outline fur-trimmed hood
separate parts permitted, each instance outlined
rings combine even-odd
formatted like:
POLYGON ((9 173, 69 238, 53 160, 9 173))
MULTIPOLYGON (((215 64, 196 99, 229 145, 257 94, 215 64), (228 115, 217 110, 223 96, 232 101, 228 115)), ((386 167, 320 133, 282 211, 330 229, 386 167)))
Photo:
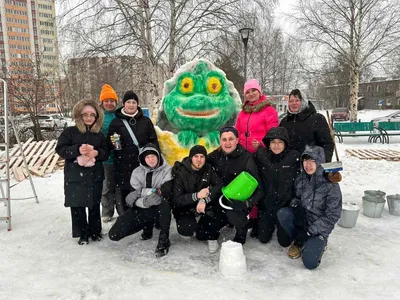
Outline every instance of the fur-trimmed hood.
POLYGON ((95 101, 91 100, 81 100, 74 106, 73 111, 73 119, 76 125, 76 126, 81 133, 85 133, 87 130, 86 126, 83 121, 81 115, 81 111, 83 110, 84 106, 89 105, 93 107, 96 110, 97 116, 94 123, 90 128, 89 130, 92 132, 97 133, 101 131, 101 129, 104 119, 104 114, 103 110, 95 101))

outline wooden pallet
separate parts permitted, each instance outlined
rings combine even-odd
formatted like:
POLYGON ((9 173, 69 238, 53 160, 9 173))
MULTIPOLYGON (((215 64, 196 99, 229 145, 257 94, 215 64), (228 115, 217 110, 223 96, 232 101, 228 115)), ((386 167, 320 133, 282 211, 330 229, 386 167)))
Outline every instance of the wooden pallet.
MULTIPOLYGON (((37 176, 44 176, 47 174, 54 172, 54 170, 60 166, 59 160, 62 160, 55 151, 57 140, 50 140, 35 142, 32 138, 22 144, 22 147, 30 173, 37 176)), ((10 150, 10 161, 9 165, 10 169, 10 176, 13 175, 16 180, 21 181, 25 179, 28 175, 23 163, 23 159, 20 152, 19 147, 15 146, 10 150)), ((5 177, 5 168, 0 169, 0 177, 5 177)))
POLYGON ((400 151, 392 150, 370 149, 348 149, 347 148, 346 153, 352 156, 356 157, 360 159, 377 160, 400 161, 400 151))

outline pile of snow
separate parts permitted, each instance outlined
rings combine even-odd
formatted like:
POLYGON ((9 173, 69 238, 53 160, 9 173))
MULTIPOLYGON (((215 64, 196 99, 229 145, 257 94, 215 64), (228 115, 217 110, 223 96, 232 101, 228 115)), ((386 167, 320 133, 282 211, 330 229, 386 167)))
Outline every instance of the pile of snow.
MULTIPOLYGON (((362 198, 365 190, 382 190, 388 195, 400 194, 400 162, 367 160, 346 156, 345 150, 357 148, 387 149, 400 151, 400 139, 389 144, 368 144, 366 138, 354 138, 337 145, 339 155, 344 167, 341 187, 344 202, 350 202, 362 207, 355 227, 350 229, 336 226, 329 239, 328 248, 318 269, 311 271, 304 269, 301 259, 293 260, 287 257, 287 249, 279 246, 275 237, 267 244, 262 244, 257 240, 249 238, 243 249, 246 258, 247 272, 241 279, 226 279, 218 270, 219 254, 208 254, 207 243, 194 240, 187 242, 182 240, 177 233, 174 219, 171 228, 171 247, 168 255, 160 259, 155 258, 154 251, 157 243, 158 231, 154 230, 154 236, 151 240, 141 241, 138 234, 126 238, 117 243, 106 238, 98 243, 91 242, 88 246, 79 246, 76 239, 71 238, 70 210, 63 206, 63 172, 59 171, 46 178, 33 178, 40 202, 36 204, 34 200, 12 201, 13 230, 8 233, 6 222, 0 222, 0 269, 1 273, 0 286, 1 299, 219 299, 335 299, 400 299, 400 285, 396 284, 399 278, 400 266, 399 251, 400 216, 390 215, 386 204, 381 218, 369 218, 363 215, 362 198)), ((29 181, 25 180, 12 188, 12 198, 31 196, 29 181)), ((219 242, 230 240, 234 235, 234 229, 223 228, 219 242)), ((6 216, 6 208, 0 204, 0 216, 6 216)), ((111 225, 103 225, 103 233, 107 232, 111 225)))

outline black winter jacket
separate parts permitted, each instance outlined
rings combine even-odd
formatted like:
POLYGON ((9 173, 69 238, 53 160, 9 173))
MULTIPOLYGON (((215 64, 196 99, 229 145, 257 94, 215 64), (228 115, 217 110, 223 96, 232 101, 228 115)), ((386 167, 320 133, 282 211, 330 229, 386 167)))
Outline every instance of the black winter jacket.
POLYGON ((316 112, 314 105, 309 100, 308 107, 296 114, 288 113, 286 117, 282 119, 280 126, 287 129, 289 136, 289 148, 296 150, 301 153, 305 150, 305 145, 315 145, 324 148, 326 161, 329 162, 332 160, 334 145, 328 124, 324 116, 316 112))
POLYGON ((274 154, 269 148, 270 141, 273 139, 279 139, 285 141, 286 145, 288 145, 288 137, 286 129, 281 127, 277 127, 271 129, 267 135, 263 140, 264 145, 268 148, 259 147, 254 155, 255 162, 256 162, 261 179, 261 184, 265 194, 264 200, 259 202, 258 206, 260 210, 270 211, 275 214, 281 207, 289 206, 293 196, 293 191, 294 181, 300 169, 300 153, 295 150, 290 150, 287 146, 281 154, 274 154))
POLYGON ((222 179, 225 187, 226 186, 243 171, 245 171, 252 175, 257 181, 259 184, 256 189, 251 196, 247 201, 250 208, 259 202, 264 196, 262 189, 260 185, 260 178, 257 167, 251 154, 242 146, 238 144, 236 149, 232 152, 228 154, 226 154, 219 148, 210 153, 207 160, 215 169, 218 174, 222 179))
POLYGON ((108 153, 106 140, 104 136, 101 132, 96 133, 91 131, 86 131, 85 133, 81 133, 76 126, 66 128, 61 134, 56 147, 56 151, 61 157, 65 159, 64 174, 64 181, 65 203, 65 207, 91 207, 100 204, 102 188, 102 184, 104 177, 104 172, 102 162, 108 160, 108 153), (83 144, 91 144, 98 153, 94 167, 85 167, 81 166, 77 163, 76 158, 81 155, 78 148, 83 144))
POLYGON ((109 149, 114 151, 115 178, 118 186, 125 190, 130 190, 130 177, 133 170, 139 166, 139 149, 134 143, 129 133, 122 120, 122 119, 126 119, 137 139, 140 147, 143 147, 145 144, 150 143, 154 144, 159 149, 159 145, 157 137, 153 124, 149 118, 143 115, 143 113, 140 107, 138 107, 138 113, 132 118, 121 113, 122 107, 115 111, 116 118, 111 121, 107 138, 109 149), (110 137, 115 133, 119 134, 122 148, 121 150, 114 150, 110 137))
POLYGON ((174 210, 189 211, 197 206, 198 201, 195 196, 202 188, 210 187, 210 193, 207 206, 212 205, 217 202, 221 194, 221 189, 223 185, 223 182, 211 165, 207 163, 198 171, 192 169, 190 160, 187 156, 182 162, 176 162, 172 168, 173 186, 171 201, 174 210))

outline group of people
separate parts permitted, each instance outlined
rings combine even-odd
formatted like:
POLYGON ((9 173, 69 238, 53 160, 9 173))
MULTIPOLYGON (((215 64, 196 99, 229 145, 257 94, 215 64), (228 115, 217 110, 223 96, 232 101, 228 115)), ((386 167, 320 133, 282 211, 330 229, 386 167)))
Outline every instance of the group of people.
POLYGON ((150 119, 144 115, 139 105, 139 97, 132 91, 127 91, 122 99, 123 106, 117 109, 118 97, 110 85, 103 85, 100 97, 100 105, 90 100, 81 100, 74 108, 73 114, 75 125, 64 130, 59 138, 56 151, 66 161, 64 169, 65 206, 71 208, 72 226, 72 237, 79 237, 78 244, 101 240, 101 221, 110 222, 115 209, 119 216, 108 232, 109 239, 116 241, 142 230, 140 240, 152 239, 154 226, 160 229, 155 255, 159 257, 166 255, 170 247, 169 233, 172 214, 176 222, 178 233, 186 240, 194 236, 199 240, 208 241, 208 251, 213 253, 219 250, 218 239, 222 228, 226 226, 234 227, 236 231, 233 241, 245 244, 248 231, 252 227, 250 236, 258 239, 262 244, 270 241, 276 228, 278 243, 284 247, 290 246, 288 254, 292 259, 301 257, 306 268, 313 269, 319 265, 330 234, 341 213, 341 192, 338 183, 341 179, 340 173, 326 173, 320 164, 331 161, 334 145, 328 124, 323 116, 317 113, 315 108, 302 91, 295 89, 289 95, 287 116, 279 124, 277 113, 262 91, 257 80, 251 79, 244 84, 244 102, 234 127, 224 127, 220 129, 220 147, 210 153, 202 145, 194 145, 189 152, 189 156, 170 167, 161 153, 154 127, 150 119), (247 172, 257 180, 258 184, 251 196, 243 202, 222 197, 222 187, 227 187, 241 172, 247 172), (219 203, 219 198, 226 205, 232 209, 223 208, 219 203), (100 215, 100 203, 102 207, 102 219, 100 215))

